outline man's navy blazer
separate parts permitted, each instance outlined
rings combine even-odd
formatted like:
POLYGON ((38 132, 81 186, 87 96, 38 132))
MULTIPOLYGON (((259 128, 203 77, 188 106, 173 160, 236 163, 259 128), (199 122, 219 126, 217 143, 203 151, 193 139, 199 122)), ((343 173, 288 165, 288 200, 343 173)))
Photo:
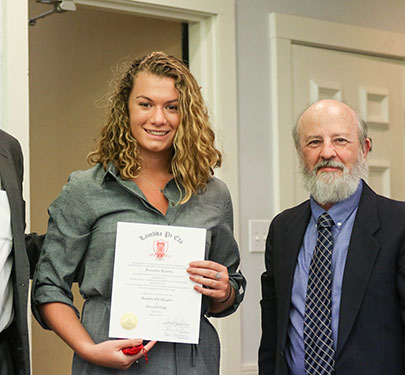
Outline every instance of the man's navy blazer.
POLYGON ((33 234, 25 236, 25 203, 22 197, 23 163, 23 159, 20 145, 17 140, 0 129, 0 176, 2 187, 6 191, 9 203, 11 214, 11 222, 13 241, 13 247, 12 252, 14 260, 12 274, 14 301, 14 320, 10 329, 12 333, 11 344, 13 348, 14 361, 18 375, 30 375, 29 355, 30 357, 27 321, 27 306, 30 274, 32 275, 43 241, 43 237, 33 234))
MULTIPOLYGON (((405 339, 405 202, 399 202, 377 195, 364 183, 363 189, 351 236, 345 267, 342 286, 336 358, 336 375, 405 375, 405 339)), ((284 211, 272 221, 266 243, 265 263, 266 269, 262 276, 262 336, 259 352, 259 375, 285 375, 289 374, 285 355, 293 279, 297 258, 311 214, 310 203, 306 201, 298 206, 284 211)))

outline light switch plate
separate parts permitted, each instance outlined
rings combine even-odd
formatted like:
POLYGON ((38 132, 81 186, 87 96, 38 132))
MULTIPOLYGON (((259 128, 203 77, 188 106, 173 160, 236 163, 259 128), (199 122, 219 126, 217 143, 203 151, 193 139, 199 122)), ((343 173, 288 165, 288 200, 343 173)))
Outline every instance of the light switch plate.
POLYGON ((270 220, 249 219, 249 253, 263 253, 265 250, 265 244, 270 224, 270 220))

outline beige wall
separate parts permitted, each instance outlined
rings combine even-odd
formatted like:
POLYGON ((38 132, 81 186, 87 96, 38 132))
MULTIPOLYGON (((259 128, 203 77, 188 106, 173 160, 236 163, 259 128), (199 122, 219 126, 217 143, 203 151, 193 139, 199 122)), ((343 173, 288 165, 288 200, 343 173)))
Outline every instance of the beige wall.
MULTIPOLYGON (((136 56, 152 50, 160 50, 181 57, 181 25, 178 23, 98 10, 87 7, 78 6, 77 11, 61 14, 56 14, 37 21, 37 25, 29 28, 30 121, 31 221, 31 229, 42 233, 46 230, 47 216, 46 209, 59 192, 71 171, 87 168, 86 156, 92 147, 94 138, 98 135, 100 124, 104 111, 102 107, 105 102, 105 95, 109 88, 108 83, 112 77, 112 71, 118 62, 130 56, 136 56)), ((33 375, 66 375, 70 373, 72 351, 51 332, 44 331, 33 321, 33 375)), ((30 17, 51 9, 49 5, 37 4, 34 0, 30 0, 30 17)))

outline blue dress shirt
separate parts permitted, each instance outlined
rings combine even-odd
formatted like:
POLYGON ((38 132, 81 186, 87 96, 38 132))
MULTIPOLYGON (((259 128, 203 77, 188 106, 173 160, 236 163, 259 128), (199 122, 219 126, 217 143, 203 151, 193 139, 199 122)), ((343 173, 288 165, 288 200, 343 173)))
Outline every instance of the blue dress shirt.
MULTIPOLYGON (((292 290, 291 305, 289 319, 288 338, 286 352, 286 356, 291 375, 306 375, 305 370, 305 358, 303 334, 303 325, 308 277, 311 259, 315 248, 317 237, 317 222, 318 218, 325 210, 316 203, 311 196, 310 203, 312 213, 309 221, 299 253, 295 270, 292 290)), ((332 257, 332 325, 333 344, 335 351, 337 342, 340 304, 340 299, 345 265, 350 239, 355 218, 363 187, 363 182, 361 181, 355 193, 345 200, 341 202, 334 204, 328 211, 335 224, 332 228, 332 232, 334 245, 332 257)))

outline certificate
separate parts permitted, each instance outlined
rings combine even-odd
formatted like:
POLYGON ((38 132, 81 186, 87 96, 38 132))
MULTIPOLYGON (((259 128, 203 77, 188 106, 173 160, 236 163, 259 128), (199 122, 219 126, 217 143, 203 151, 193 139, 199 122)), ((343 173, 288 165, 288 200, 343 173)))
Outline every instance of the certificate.
POLYGON ((189 275, 186 270, 190 261, 204 259, 206 235, 206 229, 184 227, 118 222, 117 229, 110 321, 109 336, 119 338, 141 338, 147 340, 152 340, 182 343, 198 343, 201 309, 201 294, 194 290, 194 283, 189 279, 189 275))

